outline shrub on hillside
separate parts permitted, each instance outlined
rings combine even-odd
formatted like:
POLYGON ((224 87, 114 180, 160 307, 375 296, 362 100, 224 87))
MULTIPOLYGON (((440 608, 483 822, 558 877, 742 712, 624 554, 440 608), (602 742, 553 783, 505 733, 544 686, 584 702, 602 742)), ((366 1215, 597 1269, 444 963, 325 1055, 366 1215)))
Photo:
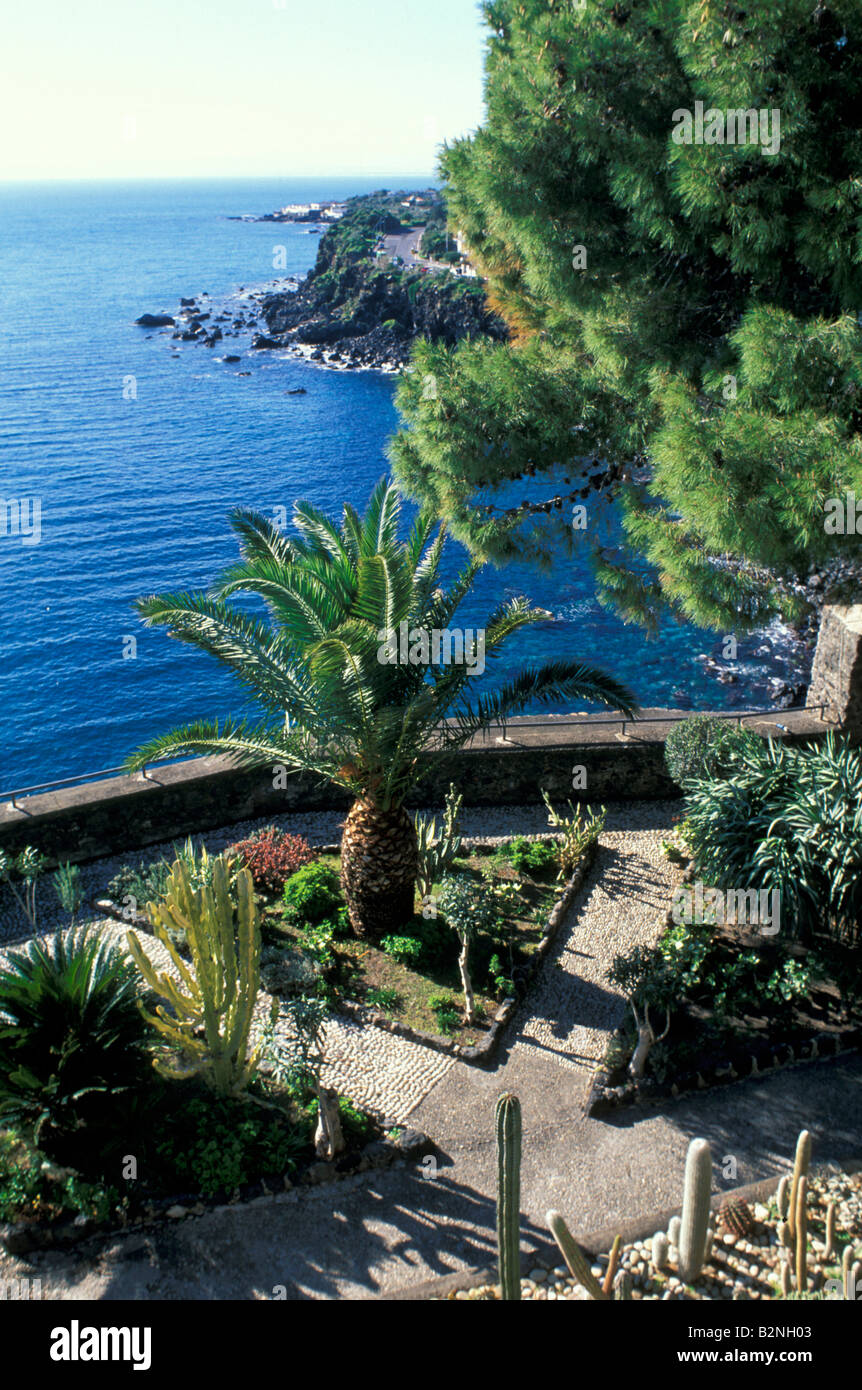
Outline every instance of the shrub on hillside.
POLYGON ((256 889, 271 894, 278 894, 282 892, 286 883, 299 869, 314 862, 317 856, 304 837, 284 832, 274 826, 267 826, 229 848, 228 855, 238 857, 244 866, 250 870, 256 889))

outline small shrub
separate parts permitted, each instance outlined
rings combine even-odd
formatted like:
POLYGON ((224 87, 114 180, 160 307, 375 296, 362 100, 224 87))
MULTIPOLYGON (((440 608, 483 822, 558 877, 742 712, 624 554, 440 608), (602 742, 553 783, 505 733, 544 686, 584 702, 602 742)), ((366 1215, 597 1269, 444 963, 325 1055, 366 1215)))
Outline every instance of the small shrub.
POLYGON ((80 910, 83 899, 80 868, 68 862, 59 866, 52 879, 54 889, 61 906, 74 919, 80 910))
POLYGON ((147 865, 142 861, 136 867, 124 864, 107 885, 107 893, 111 900, 121 908, 129 920, 143 914, 148 902, 158 902, 164 895, 170 875, 170 865, 162 859, 147 865))
POLYGON ((313 996, 319 993, 323 979, 323 963, 311 953, 304 950, 281 949, 271 946, 263 949, 261 965, 261 983, 270 994, 291 998, 301 996, 313 996))
POLYGON ((380 1009, 386 1012, 390 1012, 397 1008, 401 1002, 398 992, 395 988, 380 987, 367 989, 365 996, 365 1002, 371 1007, 380 1009))
POLYGON ((682 787, 690 781, 701 778, 721 775, 731 765, 734 754, 761 745, 760 737, 751 730, 730 725, 728 721, 697 713, 673 725, 666 739, 664 756, 667 769, 674 781, 682 787))
POLYGON ((274 895, 282 893, 286 883, 300 869, 316 860, 317 852, 312 849, 304 837, 287 833, 274 826, 268 826, 231 846, 228 853, 238 858, 251 872, 255 886, 258 890, 274 895))
POLYGON ((285 918, 293 922, 315 924, 322 922, 325 918, 336 915, 342 904, 341 892, 337 873, 330 865, 317 861, 300 868, 284 885, 282 897, 285 918))
POLYGON ((411 966, 417 964, 423 955, 423 942, 415 937, 389 935, 381 939, 380 944, 381 949, 393 959, 405 965, 411 966))
POLYGON ((86 1181, 76 1173, 55 1169, 40 1151, 30 1147, 15 1134, 0 1135, 0 1221, 15 1222, 24 1219, 56 1219, 68 1214, 82 1215, 97 1221, 105 1221, 120 1205, 121 1199, 118 1189, 86 1181))
POLYGON ((699 872, 710 885, 721 889, 774 890, 780 894, 781 932, 806 937, 825 931, 852 945, 862 929, 862 765, 861 753, 830 733, 822 744, 801 748, 760 740, 736 754, 729 772, 689 783, 686 801, 686 837, 699 872))
POLYGON ((165 1117, 154 1137, 154 1148, 162 1185, 211 1196, 232 1190, 262 1176, 293 1171, 298 1154, 307 1146, 308 1136, 290 1125, 277 1111, 260 1109, 247 1102, 217 1097, 195 1098, 185 1101, 165 1117))
POLYGON ((523 836, 518 836, 506 845, 501 846, 497 853, 502 860, 520 872, 525 869, 529 872, 541 872, 558 863, 559 855, 559 844, 536 840, 530 840, 523 836))
POLYGON ((450 995, 433 995, 428 1000, 429 1007, 434 1014, 440 1032, 445 1035, 450 1035, 456 1031, 460 1022, 459 1010, 455 1000, 450 995))
POLYGON ((447 923, 457 934, 460 939, 473 937, 480 933, 493 934, 499 924, 500 913, 498 905, 490 895, 466 874, 457 874, 444 876, 438 896, 437 904, 447 923))

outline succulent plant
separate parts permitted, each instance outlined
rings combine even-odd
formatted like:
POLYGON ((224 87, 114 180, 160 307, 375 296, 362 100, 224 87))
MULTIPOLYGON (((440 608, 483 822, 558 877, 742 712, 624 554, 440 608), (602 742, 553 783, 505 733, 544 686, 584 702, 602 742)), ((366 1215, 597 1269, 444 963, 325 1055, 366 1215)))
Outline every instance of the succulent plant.
POLYGON ((504 1093, 497 1101, 495 1116, 498 1168, 497 1225, 499 1275, 502 1299, 510 1301, 520 1300, 521 1292, 520 1267, 520 1170, 522 1137, 520 1101, 512 1093, 504 1093))
POLYGON ((690 1142, 686 1161, 683 1204, 679 1242, 679 1276, 685 1284, 694 1281, 700 1274, 704 1259, 710 1207, 710 1194, 712 1170, 711 1152, 708 1140, 697 1138, 690 1142))
POLYGON ((744 1238, 753 1231, 755 1223, 752 1210, 745 1200, 734 1194, 729 1194, 721 1200, 718 1212, 718 1222, 721 1229, 726 1232, 744 1238))
POLYGON ((659 1272, 667 1268, 669 1255, 669 1238, 664 1232, 657 1232, 653 1237, 651 1254, 652 1262, 654 1269, 659 1272))

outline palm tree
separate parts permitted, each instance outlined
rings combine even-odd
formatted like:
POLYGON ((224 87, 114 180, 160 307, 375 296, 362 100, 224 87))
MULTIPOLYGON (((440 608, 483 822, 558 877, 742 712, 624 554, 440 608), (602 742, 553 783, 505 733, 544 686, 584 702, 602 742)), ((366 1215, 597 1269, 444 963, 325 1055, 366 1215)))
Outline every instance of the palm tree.
MULTIPOLYGON (((341 526, 306 502, 294 505, 295 536, 287 537, 261 515, 241 509, 230 514, 243 557, 208 594, 173 593, 141 599, 136 606, 147 625, 165 624, 171 636, 199 647, 229 665, 265 713, 260 721, 195 722, 150 741, 128 760, 132 768, 178 754, 224 754, 241 766, 284 765, 292 771, 311 771, 353 795, 342 838, 342 884, 355 933, 376 934, 402 926, 413 914, 417 854, 416 833, 403 801, 427 769, 419 754, 431 744, 444 749, 460 748, 478 732, 538 701, 587 699, 633 714, 635 697, 612 678, 587 665, 562 661, 523 671, 502 688, 470 700, 480 673, 478 636, 465 644, 464 660, 404 659, 389 640, 394 633, 421 645, 421 635, 447 633, 452 618, 470 588, 480 565, 470 562, 447 591, 439 586, 438 573, 445 536, 442 526, 432 540, 433 522, 420 515, 406 541, 398 540, 401 503, 396 487, 383 478, 374 490, 363 518, 345 504, 341 526), (270 621, 261 621, 229 602, 237 594, 253 594, 264 600, 270 621)), ((498 606, 484 628, 484 658, 493 660, 511 634, 545 616, 520 597, 498 606)))

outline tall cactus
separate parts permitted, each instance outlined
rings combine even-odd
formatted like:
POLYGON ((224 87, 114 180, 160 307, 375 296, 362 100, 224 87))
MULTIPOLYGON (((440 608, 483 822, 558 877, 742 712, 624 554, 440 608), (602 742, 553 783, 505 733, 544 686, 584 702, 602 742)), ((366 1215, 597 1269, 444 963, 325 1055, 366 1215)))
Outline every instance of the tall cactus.
MULTIPOLYGON (((147 984, 170 1005, 172 1013, 159 1003, 154 1015, 144 1014, 166 1041, 182 1052, 193 1070, 201 1073, 220 1096, 241 1092, 252 1078, 258 1054, 247 1055, 254 1006, 259 992, 261 940, 259 918, 250 871, 243 869, 236 876, 236 903, 231 896, 226 863, 220 856, 213 861, 212 882, 195 891, 190 884, 188 866, 178 859, 173 865, 163 899, 148 905, 147 912, 156 935, 170 955, 179 979, 166 971, 157 972, 133 931, 126 933, 130 951, 147 984), (169 932, 184 932, 191 955, 191 970, 173 945, 169 932)), ((164 1074, 177 1075, 176 1060, 159 1063, 164 1074)))
POLYGON ((705 1255, 709 1214, 712 1167, 710 1146, 707 1140, 698 1138, 691 1141, 686 1159, 683 1206, 679 1242, 679 1276, 686 1284, 693 1281, 700 1275, 705 1255))
POLYGON ((495 1119, 498 1168, 497 1229, 499 1275, 502 1299, 507 1300, 521 1300, 520 1264, 520 1171, 522 1135, 520 1102, 516 1096, 505 1092, 497 1101, 495 1119))
POLYGON ((796 1201, 795 1226, 796 1287, 798 1292, 805 1293, 808 1287, 807 1262, 807 1180, 806 1173, 802 1173, 799 1178, 796 1201))
POLYGON ((546 1217, 548 1225, 572 1275, 596 1301, 609 1301, 609 1296, 593 1274, 585 1255, 571 1235, 564 1219, 557 1210, 549 1210, 546 1217))
POLYGON ((808 1176, 811 1156, 811 1135, 806 1129, 799 1133, 797 1142, 788 1208, 788 1214, 787 1218, 790 1229, 791 1238, 795 1241, 796 1235, 796 1216, 799 1184, 802 1176, 808 1176))

